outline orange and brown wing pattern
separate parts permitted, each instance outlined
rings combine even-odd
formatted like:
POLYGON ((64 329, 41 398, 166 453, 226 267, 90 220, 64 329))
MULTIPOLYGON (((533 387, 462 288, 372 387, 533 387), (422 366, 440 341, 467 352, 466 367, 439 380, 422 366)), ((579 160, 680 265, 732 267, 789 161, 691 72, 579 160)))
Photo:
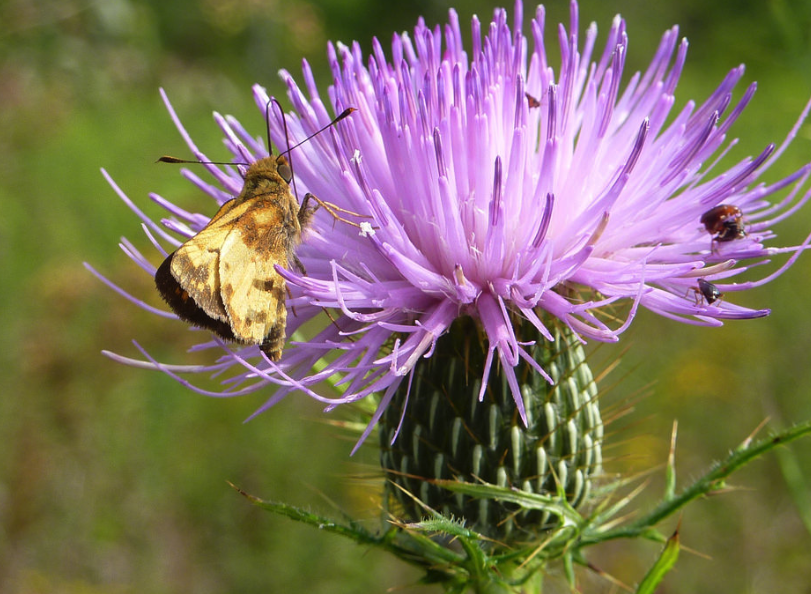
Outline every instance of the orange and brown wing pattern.
POLYGON ((219 261, 219 274, 221 282, 221 294, 232 330, 237 339, 247 343, 259 344, 272 360, 279 360, 285 342, 286 312, 286 283, 276 270, 274 266, 288 267, 288 246, 293 239, 285 222, 285 213, 271 200, 258 199, 252 208, 230 232, 222 246, 219 261))

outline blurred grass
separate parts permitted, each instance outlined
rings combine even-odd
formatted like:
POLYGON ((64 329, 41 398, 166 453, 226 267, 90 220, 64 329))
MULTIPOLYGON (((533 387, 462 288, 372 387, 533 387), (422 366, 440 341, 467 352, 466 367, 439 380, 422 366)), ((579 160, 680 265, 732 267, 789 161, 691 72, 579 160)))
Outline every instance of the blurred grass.
MULTIPOLYGON (((158 86, 165 87, 196 142, 214 155, 221 141, 209 115, 213 109, 237 115, 249 128, 262 129, 250 95, 250 83, 276 84, 275 72, 283 67, 297 73, 302 56, 310 61, 326 92, 325 40, 359 40, 366 51, 374 34, 386 45, 393 31, 410 29, 420 13, 430 23, 445 22, 446 3, 376 3, 369 0, 303 2, 206 0, 170 2, 120 0, 104 1, 0 2, 0 140, 0 324, 7 339, 0 353, 3 380, 0 406, 0 588, 4 592, 384 592, 388 587, 413 583, 418 575, 391 560, 256 511, 225 484, 227 479, 260 496, 331 512, 320 491, 355 514, 375 517, 375 504, 352 476, 367 473, 377 458, 373 448, 350 460, 351 444, 325 425, 317 405, 295 396, 248 424, 241 423, 268 394, 234 400, 205 399, 159 375, 119 366, 100 356, 102 348, 135 356, 134 338, 164 361, 185 362, 192 339, 180 324, 158 320, 111 293, 80 265, 85 260, 132 292, 157 304, 150 280, 114 247, 123 234, 145 247, 136 220, 98 173, 104 166, 133 200, 154 215, 146 194, 152 190, 187 205, 196 205, 194 191, 171 168, 152 164, 157 155, 186 153, 157 95, 158 86)), ((811 417, 808 393, 811 314, 807 306, 811 265, 806 256, 782 278, 744 297, 748 305, 774 309, 766 320, 730 323, 719 330, 692 328, 642 313, 623 340, 630 347, 617 374, 626 376, 605 399, 611 404, 653 383, 633 414, 616 423, 610 470, 642 469, 665 461, 672 419, 681 422, 676 468, 684 479, 739 443, 767 415, 776 426, 811 417)), ((745 81, 759 80, 759 93, 732 133, 743 136, 734 158, 759 152, 768 142, 782 140, 811 92, 811 10, 805 2, 680 2, 654 8, 640 0, 581 2, 581 24, 595 20, 603 33, 617 11, 626 16, 631 43, 628 70, 645 68, 663 31, 676 22, 692 45, 676 101, 706 98, 729 69, 744 61, 749 67, 745 81)), ((740 491, 691 506, 682 523, 683 544, 714 558, 683 554, 664 591, 696 592, 808 592, 810 539, 773 457, 737 476, 740 491)), ((595 563, 630 584, 640 579, 657 551, 643 544, 616 544, 596 551, 595 563)), ((774 181, 810 159, 809 125, 767 179, 774 181)), ((811 227, 808 208, 778 229, 780 245, 798 244, 811 227)), ((568 20, 568 2, 548 3, 548 48, 555 45, 552 25, 568 20)), ((802 442, 786 450, 809 481, 811 446, 802 442)), ((475 11, 486 21, 493 5, 479 1, 456 5, 463 25, 475 11)), ((594 355, 606 365, 623 348, 607 344, 594 355)), ((611 591, 607 583, 586 574, 586 591, 611 591)), ((535 4, 526 2, 527 21, 535 4)))

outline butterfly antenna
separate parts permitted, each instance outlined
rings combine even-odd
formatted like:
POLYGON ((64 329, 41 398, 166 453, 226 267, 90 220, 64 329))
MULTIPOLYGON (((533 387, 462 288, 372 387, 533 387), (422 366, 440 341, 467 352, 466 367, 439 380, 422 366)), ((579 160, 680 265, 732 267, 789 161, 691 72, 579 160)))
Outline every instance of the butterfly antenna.
MULTIPOLYGON (((294 149, 300 146, 319 134, 336 124, 347 117, 353 112, 358 110, 356 108, 350 107, 344 110, 335 118, 331 122, 307 137, 303 140, 280 154, 280 156, 290 153, 294 149)), ((285 133, 286 131, 286 124, 285 126, 285 133)), ((281 106, 279 106, 280 110, 281 106)))
POLYGON ((183 159, 166 155, 158 158, 156 162, 172 163, 177 164, 198 164, 205 165, 209 164, 214 165, 236 165, 249 166, 249 163, 227 162, 205 161, 183 159))
POLYGON ((277 99, 273 98, 269 100, 274 102, 278 108, 281 115, 285 139, 288 143, 288 149, 278 155, 280 156, 287 155, 288 163, 290 167, 294 195, 298 196, 295 180, 294 169, 292 157, 292 150, 300 146, 319 134, 323 132, 348 116, 357 109, 352 107, 344 109, 336 118, 334 118, 331 122, 307 137, 293 146, 289 146, 289 137, 287 125, 283 110, 277 99))
MULTIPOLYGON (((272 154, 272 149, 270 137, 270 109, 271 103, 276 105, 281 115, 284 133, 288 148, 278 156, 288 155, 287 156, 292 175, 294 172, 291 151, 303 144, 350 115, 356 108, 349 107, 344 110, 328 124, 307 137, 305 139, 291 147, 289 144, 289 137, 286 119, 284 112, 279 102, 274 98, 270 98, 266 105, 266 125, 268 149, 269 154, 272 154)), ((156 162, 161 162, 179 164, 192 164, 233 165, 241 165, 248 166, 248 163, 189 160, 166 155, 157 159, 156 162)), ((295 196, 298 195, 295 183, 295 176, 293 175, 291 179, 295 196)))
MULTIPOLYGON (((279 102, 274 98, 269 99, 275 104, 278 109, 281 116, 285 140, 288 146, 287 150, 279 154, 279 158, 286 153, 288 155, 287 159, 291 174, 291 181, 293 188, 293 193, 296 198, 298 198, 295 175, 292 157, 290 153, 292 149, 289 144, 289 137, 286 119, 283 109, 279 102)), ((270 145, 269 134, 269 117, 268 120, 268 142, 270 145)))

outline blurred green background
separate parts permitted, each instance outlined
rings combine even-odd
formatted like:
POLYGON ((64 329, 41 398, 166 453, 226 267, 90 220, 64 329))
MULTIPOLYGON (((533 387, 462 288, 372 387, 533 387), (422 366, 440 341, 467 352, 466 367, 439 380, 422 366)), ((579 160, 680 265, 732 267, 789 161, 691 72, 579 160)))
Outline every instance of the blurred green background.
MULTIPOLYGON (((4 0, 0 2, 0 300, 0 325, 5 337, 0 363, 0 591, 13 593, 376 592, 413 584, 419 574, 385 557, 254 509, 225 483, 227 479, 257 495, 336 514, 324 496, 355 515, 374 518, 378 508, 364 487, 377 459, 373 447, 349 459, 352 442, 329 426, 315 403, 295 395, 250 423, 241 423, 269 394, 226 400, 203 398, 159 374, 120 366, 99 355, 102 348, 136 357, 135 338, 162 361, 187 363, 193 338, 180 324, 158 319, 110 292, 81 266, 86 260, 128 290, 158 305, 150 280, 116 248, 124 235, 151 254, 135 216, 120 202, 98 171, 104 166, 134 201, 157 216, 146 194, 154 190, 192 209, 208 207, 172 167, 152 164, 159 154, 187 154, 159 99, 157 88, 164 87, 199 146, 214 157, 223 152, 211 110, 234 114, 258 135, 263 128, 249 88, 256 81, 279 93, 277 69, 297 71, 306 56, 326 90, 326 40, 356 40, 368 51, 373 35, 387 45, 394 31, 410 30, 420 14, 431 24, 446 22, 447 2, 380 3, 369 0, 244 0, 156 1, 4 0)), ((685 481, 738 444, 768 415, 772 428, 811 418, 811 367, 810 254, 777 281, 733 300, 775 311, 769 319, 728 324, 720 329, 693 328, 642 313, 620 344, 594 349, 597 371, 623 354, 623 364, 603 381, 606 407, 634 400, 634 410, 609 426, 608 471, 637 472, 665 462, 672 420, 679 419, 677 470, 685 481)), ((811 9, 806 1, 679 1, 660 6, 641 0, 581 1, 581 24, 596 20, 603 35, 618 11, 627 19, 630 41, 627 72, 645 68, 663 31, 677 22, 692 44, 676 104, 708 96, 729 69, 744 61, 748 67, 744 83, 759 80, 759 93, 732 133, 743 138, 733 154, 737 160, 785 137, 811 92, 811 9)), ((809 511, 807 490, 792 498, 780 468, 795 465, 811 481, 811 445, 806 440, 767 457, 735 476, 737 491, 693 504, 682 517, 682 539, 696 554, 685 552, 661 592, 811 592, 811 539, 800 518, 809 511)), ((593 562, 628 584, 639 580, 658 550, 651 544, 616 542, 594 551, 593 562)), ((807 123, 791 149, 766 177, 773 182, 811 159, 811 127, 807 123)), ((811 206, 778 228, 780 245, 797 245, 811 228, 811 206)), ((488 22, 494 4, 478 1, 455 4, 463 24, 475 13, 488 22)), ((568 1, 547 2, 548 26, 568 21, 568 1)), ((614 592, 608 581, 585 572, 583 592, 614 592)), ((639 503, 661 492, 660 471, 639 503)))

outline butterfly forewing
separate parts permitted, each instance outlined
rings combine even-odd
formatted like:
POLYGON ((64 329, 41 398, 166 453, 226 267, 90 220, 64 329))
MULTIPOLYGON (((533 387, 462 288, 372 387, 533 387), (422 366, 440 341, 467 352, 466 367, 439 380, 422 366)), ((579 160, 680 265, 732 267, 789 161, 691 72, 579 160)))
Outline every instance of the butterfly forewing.
POLYGON ((279 319, 284 326, 286 290, 285 282, 275 269, 275 264, 287 267, 287 246, 294 231, 280 220, 278 208, 268 200, 259 199, 252 207, 250 213, 244 216, 250 220, 232 228, 222 245, 219 263, 222 298, 235 335, 247 342, 260 343, 279 319))

